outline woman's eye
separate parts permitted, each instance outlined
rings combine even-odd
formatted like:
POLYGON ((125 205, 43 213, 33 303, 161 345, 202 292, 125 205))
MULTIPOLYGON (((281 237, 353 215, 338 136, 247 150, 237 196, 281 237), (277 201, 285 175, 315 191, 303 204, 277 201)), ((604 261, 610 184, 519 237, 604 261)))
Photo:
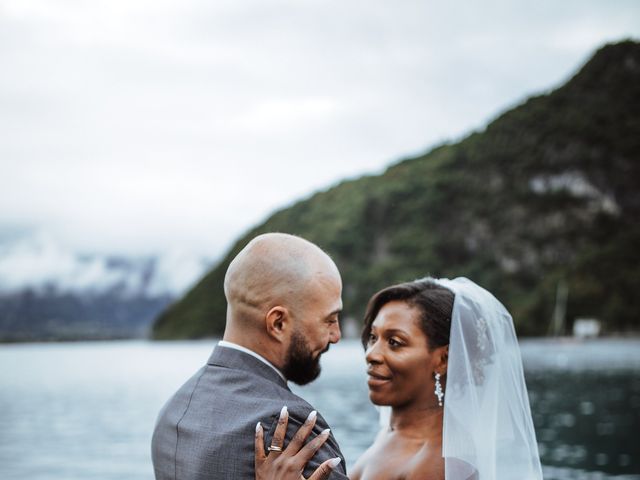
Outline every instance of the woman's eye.
POLYGON ((376 342, 376 336, 372 334, 370 334, 368 338, 368 344, 370 345, 376 342))
POLYGON ((388 342, 390 346, 395 347, 401 346, 401 342, 400 342, 393 338, 390 338, 388 342))

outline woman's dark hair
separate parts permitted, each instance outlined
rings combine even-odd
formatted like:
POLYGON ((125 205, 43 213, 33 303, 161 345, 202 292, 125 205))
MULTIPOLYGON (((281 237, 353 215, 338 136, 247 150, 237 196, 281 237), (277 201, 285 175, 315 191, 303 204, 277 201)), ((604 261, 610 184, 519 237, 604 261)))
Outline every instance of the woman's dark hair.
POLYGON ((427 337, 429 350, 449 344, 451 321, 454 299, 454 295, 452 291, 436 283, 430 277, 419 280, 398 284, 383 289, 373 295, 369 301, 365 315, 362 336, 363 347, 367 348, 373 322, 383 306, 392 301, 402 301, 413 307, 417 308, 420 312, 420 327, 427 337))

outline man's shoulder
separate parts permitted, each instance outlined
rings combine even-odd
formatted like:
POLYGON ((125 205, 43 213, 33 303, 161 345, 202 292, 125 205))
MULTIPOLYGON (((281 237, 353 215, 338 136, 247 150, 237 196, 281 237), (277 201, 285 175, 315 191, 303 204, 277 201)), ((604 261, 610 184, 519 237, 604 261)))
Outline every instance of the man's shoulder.
MULTIPOLYGON (((246 478, 245 472, 250 472, 253 464, 253 448, 255 425, 259 421, 265 429, 265 440, 270 440, 282 407, 287 406, 290 418, 289 439, 314 408, 311 404, 284 385, 248 370, 227 368, 215 365, 206 365, 184 384, 169 402, 170 406, 160 416, 154 437, 154 463, 159 469, 168 462, 182 464, 186 467, 214 471, 223 459, 227 459, 224 468, 230 468, 235 478, 246 478)), ((335 439, 330 438, 319 457, 324 459, 341 455, 335 439)), ((315 434, 329 426, 319 413, 315 434)))

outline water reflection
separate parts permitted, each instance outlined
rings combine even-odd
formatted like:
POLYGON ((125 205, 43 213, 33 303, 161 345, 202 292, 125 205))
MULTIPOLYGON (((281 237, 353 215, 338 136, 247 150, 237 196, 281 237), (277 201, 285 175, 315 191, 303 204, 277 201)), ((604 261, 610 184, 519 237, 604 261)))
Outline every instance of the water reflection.
POLYGON ((630 475, 634 478, 640 478, 640 444, 635 439, 640 427, 640 343, 632 340, 601 340, 586 342, 525 341, 522 345, 534 422, 538 436, 542 463, 551 467, 571 467, 581 471, 594 471, 619 475, 630 475))
POLYGON ((527 374, 527 383, 531 393, 532 410, 540 444, 541 458, 544 464, 555 466, 573 466, 588 470, 597 470, 610 473, 640 473, 640 443, 634 440, 640 429, 640 409, 637 404, 640 397, 640 382, 630 371, 611 371, 555 372, 534 371, 527 374))

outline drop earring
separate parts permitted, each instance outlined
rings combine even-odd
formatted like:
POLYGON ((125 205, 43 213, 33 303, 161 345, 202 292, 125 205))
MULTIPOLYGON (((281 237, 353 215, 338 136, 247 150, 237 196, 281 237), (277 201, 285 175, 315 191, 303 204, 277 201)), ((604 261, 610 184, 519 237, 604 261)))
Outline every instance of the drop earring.
POLYGON ((442 386, 440 380, 441 376, 440 373, 435 373, 435 389, 434 393, 438 399, 438 404, 439 406, 443 406, 443 402, 442 400, 444 396, 444 394, 442 390, 442 386))

